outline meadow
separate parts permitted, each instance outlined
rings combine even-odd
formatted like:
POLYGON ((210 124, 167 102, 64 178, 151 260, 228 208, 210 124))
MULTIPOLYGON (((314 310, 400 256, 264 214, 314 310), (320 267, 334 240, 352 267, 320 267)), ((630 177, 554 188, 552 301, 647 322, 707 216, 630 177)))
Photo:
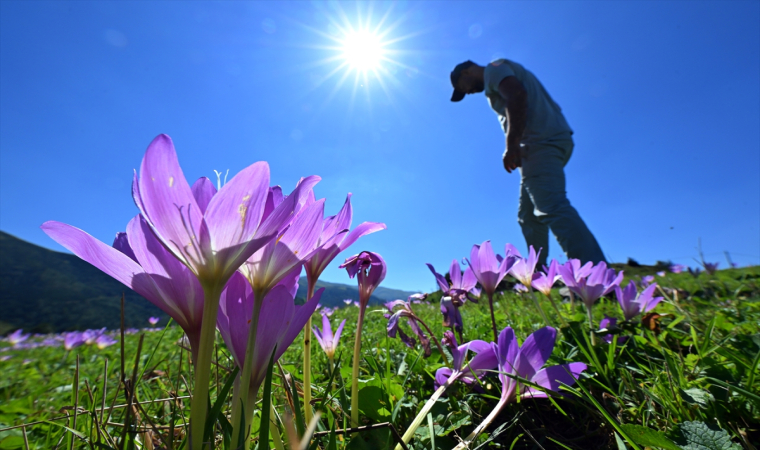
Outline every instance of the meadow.
MULTIPOLYGON (((560 295, 560 282, 551 291, 556 310, 544 295, 535 296, 558 335, 547 365, 583 362, 587 367, 573 386, 564 384, 545 398, 519 398, 506 404, 487 428, 470 444, 470 448, 539 449, 754 449, 760 441, 760 404, 758 367, 760 360, 760 267, 721 270, 713 273, 650 273, 651 269, 625 267, 624 287, 631 280, 645 284, 652 275, 662 302, 650 313, 625 323, 615 294, 603 296, 594 307, 591 331, 582 302, 560 295), (604 317, 616 317, 622 325, 595 332, 604 317)), ((399 444, 401 436, 436 389, 436 371, 451 364, 451 347, 439 344, 444 335, 439 291, 409 304, 416 316, 427 324, 434 337, 428 357, 419 342, 411 346, 387 335, 388 310, 374 305, 367 309, 362 336, 359 383, 360 430, 351 429, 350 398, 352 344, 360 308, 352 306, 314 313, 314 325, 321 324, 321 313, 329 313, 333 329, 345 318, 342 340, 338 343, 332 365, 319 345, 311 346, 311 403, 304 406, 303 366, 303 338, 300 334, 276 364, 270 365, 271 391, 262 386, 250 431, 257 448, 362 449, 452 449, 488 416, 500 399, 502 385, 495 370, 485 372, 470 384, 455 382, 432 405, 407 444, 399 444), (262 407, 271 398, 270 420, 261 425, 262 407), (305 407, 317 414, 309 424, 304 418, 305 407)), ((53 337, 31 337, 19 344, 0 342, 0 449, 134 449, 188 449, 188 426, 194 379, 189 348, 181 328, 171 323, 160 329, 108 331, 117 343, 100 348, 85 344, 67 351, 62 345, 31 345, 53 337)), ((217 332, 213 354, 207 431, 217 449, 231 449, 232 380, 238 371, 228 348, 217 332)), ((493 300, 498 330, 510 326, 519 342, 546 325, 530 294, 512 289, 514 280, 508 276, 493 300)), ((466 302, 461 308, 464 341, 493 339, 489 304, 482 295, 479 303, 466 302)), ((402 319, 399 329, 414 337, 407 323, 402 319)), ((516 381, 532 385, 529 380, 518 377, 516 381)))

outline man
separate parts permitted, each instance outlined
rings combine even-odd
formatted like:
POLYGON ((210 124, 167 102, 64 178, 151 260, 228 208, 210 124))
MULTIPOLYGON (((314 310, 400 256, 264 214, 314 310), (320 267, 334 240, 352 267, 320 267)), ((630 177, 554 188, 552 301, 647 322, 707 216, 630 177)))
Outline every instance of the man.
POLYGON ((566 196, 564 168, 573 151, 572 131, 558 106, 552 99, 535 76, 518 63, 505 59, 499 59, 483 67, 469 61, 457 65, 451 73, 451 82, 454 89, 451 102, 461 101, 465 95, 484 91, 492 109, 496 112, 506 135, 506 149, 503 155, 503 164, 508 174, 520 167, 521 179, 518 220, 527 243, 537 249, 542 248, 539 264, 545 265, 548 253, 548 230, 552 231, 568 258, 578 258, 584 263, 606 261, 598 243, 566 196))

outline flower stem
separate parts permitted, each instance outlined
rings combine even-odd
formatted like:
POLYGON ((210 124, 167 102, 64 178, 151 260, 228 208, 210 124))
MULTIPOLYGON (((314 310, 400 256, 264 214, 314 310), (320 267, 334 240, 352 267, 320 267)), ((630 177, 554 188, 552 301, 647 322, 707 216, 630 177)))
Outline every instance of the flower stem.
MULTIPOLYGON (((455 373, 444 384, 439 387, 425 404, 408 428, 402 437, 402 441, 406 444, 410 442, 416 430, 421 424, 424 419, 435 404, 437 400, 454 381, 459 374, 455 373)), ((397 444, 394 450, 402 450, 401 444, 397 444)))
MULTIPOLYGON (((303 400, 305 419, 305 423, 310 423, 312 418, 311 397, 311 365, 312 321, 312 317, 310 316, 304 328, 303 369, 303 384, 304 402, 303 400)), ((316 284, 309 281, 307 292, 307 301, 313 297, 316 284)))
POLYGON ((232 414, 233 438, 233 448, 237 448, 243 446, 248 437, 247 432, 252 420, 252 413, 247 413, 253 410, 252 406, 255 401, 256 393, 250 394, 249 392, 255 348, 257 330, 260 313, 263 301, 263 292, 254 291, 254 302, 251 322, 250 324, 244 359, 243 370, 240 376, 240 394, 238 398, 247 402, 244 409, 239 401, 233 404, 232 414), (241 413, 245 412, 244 422, 241 430, 241 413))
POLYGON ((359 408, 358 403, 359 399, 358 394, 358 382, 361 344, 361 335, 364 317, 364 309, 360 309, 355 338, 352 372, 351 403, 351 421, 353 427, 359 426, 359 408))
POLYGON ((507 402, 503 400, 500 400, 490 414, 485 418, 481 424, 476 427, 471 434, 456 446, 453 450, 463 450, 469 448, 469 444, 477 438, 490 424, 498 415, 501 410, 506 404, 507 402))
POLYGON ((544 321, 547 327, 551 326, 550 325, 550 324, 547 317, 544 312, 536 296, 533 289, 529 285, 528 289, 530 293, 531 297, 533 301, 544 321))
POLYGON ((494 335, 494 342, 498 341, 498 336, 495 318, 494 312, 493 301, 493 293, 488 292, 490 312, 492 321, 492 327, 494 335))
POLYGON ((194 362, 195 374, 195 384, 191 406, 190 435, 191 450, 201 450, 203 446, 204 431, 209 400, 208 399, 209 391, 210 371, 215 337, 217 316, 222 288, 216 284, 203 285, 204 295, 204 302, 199 349, 197 357, 194 362))
POLYGON ((592 312, 591 308, 586 308, 588 318, 589 328, 590 338, 592 346, 595 345, 595 336, 593 322, 592 316, 592 312))
POLYGON ((557 314, 564 328, 568 326, 568 324, 564 317, 561 313, 554 300, 551 295, 552 294, 546 294, 546 296, 549 300, 553 308, 557 314))

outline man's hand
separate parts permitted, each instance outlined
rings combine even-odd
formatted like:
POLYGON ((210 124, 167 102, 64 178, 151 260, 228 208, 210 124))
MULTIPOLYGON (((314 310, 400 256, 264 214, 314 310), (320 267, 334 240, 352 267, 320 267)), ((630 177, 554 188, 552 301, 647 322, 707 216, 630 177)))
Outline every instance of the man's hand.
POLYGON ((521 158, 519 150, 519 147, 516 146, 511 148, 508 147, 505 151, 503 155, 503 163, 505 170, 509 173, 521 166, 521 158))

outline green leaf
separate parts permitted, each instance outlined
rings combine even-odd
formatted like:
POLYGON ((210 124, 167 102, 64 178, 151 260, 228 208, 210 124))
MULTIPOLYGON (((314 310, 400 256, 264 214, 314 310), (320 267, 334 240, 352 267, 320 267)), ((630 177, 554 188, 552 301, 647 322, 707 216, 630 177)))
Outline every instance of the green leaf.
POLYGON ((712 394, 705 390, 698 388, 689 388, 691 389, 681 390, 682 397, 687 403, 699 405, 701 407, 707 407, 708 402, 711 402, 715 400, 712 394))
POLYGON ((642 446, 662 448, 668 450, 680 450, 678 446, 674 443, 661 432, 647 427, 633 424, 620 424, 621 427, 629 437, 642 446))
POLYGON ((359 392, 359 408, 365 415, 378 422, 382 422, 387 421, 391 414, 391 412, 387 407, 387 397, 381 388, 377 386, 368 386, 363 388, 359 392))
POLYGON ((678 431, 680 435, 676 442, 682 450, 741 450, 741 446, 732 442, 730 436, 725 430, 713 425, 708 425, 702 422, 684 422, 679 425, 678 431))

